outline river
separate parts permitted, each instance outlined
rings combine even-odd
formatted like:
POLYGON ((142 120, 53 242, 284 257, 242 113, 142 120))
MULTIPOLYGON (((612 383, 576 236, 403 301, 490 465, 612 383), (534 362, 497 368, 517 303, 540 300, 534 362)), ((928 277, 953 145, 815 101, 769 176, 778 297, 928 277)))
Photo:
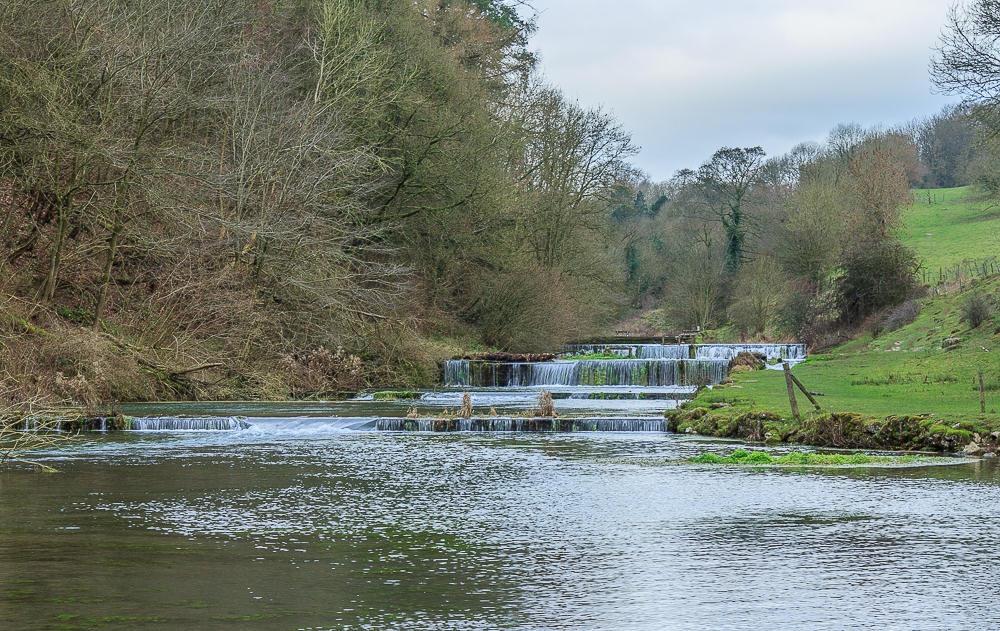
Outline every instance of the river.
POLYGON ((240 431, 106 435, 79 439, 48 461, 62 470, 56 475, 17 469, 0 474, 0 623, 3 629, 337 629, 890 629, 981 628, 1000 613, 996 599, 1000 576, 992 544, 1000 537, 1000 477, 992 463, 889 469, 752 470, 693 465, 655 466, 616 463, 620 457, 683 457, 704 451, 729 451, 733 445, 668 434, 447 434, 332 431, 283 437, 275 432, 240 431))
MULTIPOLYGON (((995 541, 1000 540, 1000 471, 994 461, 969 459, 950 466, 834 469, 754 469, 691 464, 649 465, 649 459, 681 459, 707 451, 729 453, 740 444, 664 432, 496 433, 373 432, 364 418, 405 414, 410 403, 363 401, 329 404, 175 404, 129 408, 150 418, 247 416, 244 429, 217 431, 164 430, 82 435, 38 457, 61 472, 47 475, 22 466, 0 471, 0 629, 435 629, 691 629, 988 629, 999 615, 995 541)), ((661 416, 671 399, 616 399, 608 415, 661 416)), ((436 409, 457 392, 427 393, 422 407, 436 409)), ((481 404, 514 393, 477 392, 481 404)))

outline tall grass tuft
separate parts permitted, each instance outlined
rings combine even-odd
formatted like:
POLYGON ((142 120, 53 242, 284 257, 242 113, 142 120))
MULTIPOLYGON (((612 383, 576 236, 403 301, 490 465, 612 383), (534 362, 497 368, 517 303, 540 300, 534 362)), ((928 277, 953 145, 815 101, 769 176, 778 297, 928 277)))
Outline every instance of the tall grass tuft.
POLYGON ((994 307, 992 298, 979 292, 976 292, 969 295, 961 304, 961 320, 967 322, 972 329, 978 328, 982 324, 990 319, 993 315, 994 307))
POLYGON ((556 416, 556 414, 552 397, 551 392, 547 391, 543 391, 539 394, 538 403, 538 408, 537 412, 538 416, 551 418, 556 416))

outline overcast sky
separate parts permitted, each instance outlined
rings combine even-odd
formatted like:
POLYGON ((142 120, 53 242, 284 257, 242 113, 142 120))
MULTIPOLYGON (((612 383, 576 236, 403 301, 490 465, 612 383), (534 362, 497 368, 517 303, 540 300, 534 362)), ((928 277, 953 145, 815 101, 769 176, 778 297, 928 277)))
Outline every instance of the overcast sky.
POLYGON ((585 106, 603 106, 615 114, 643 149, 635 161, 655 180, 666 179, 681 167, 695 168, 721 146, 762 145, 770 155, 783 153, 802 140, 822 140, 839 121, 889 125, 932 113, 957 99, 934 93, 928 77, 928 62, 952 0, 601 0, 531 0, 538 13, 539 32, 531 39, 546 77, 585 106))

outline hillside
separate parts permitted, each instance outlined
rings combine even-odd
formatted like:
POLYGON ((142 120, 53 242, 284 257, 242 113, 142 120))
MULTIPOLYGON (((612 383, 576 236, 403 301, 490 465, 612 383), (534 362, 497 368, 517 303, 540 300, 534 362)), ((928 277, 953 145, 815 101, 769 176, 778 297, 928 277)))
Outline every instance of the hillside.
MULTIPOLYGON (((814 355, 792 370, 808 389, 824 394, 818 400, 823 410, 818 414, 800 393, 797 399, 806 424, 825 413, 853 413, 873 418, 924 416, 924 424, 958 432, 988 432, 1000 428, 1000 364, 996 361, 1000 350, 1000 329, 994 319, 974 329, 961 318, 961 304, 977 291, 995 297, 1000 291, 1000 277, 993 273, 988 277, 967 281, 945 293, 923 299, 919 315, 912 323, 874 338, 871 333, 825 353, 814 355), (986 413, 981 413, 977 377, 982 372, 986 393, 986 413), (943 343, 946 338, 959 338, 959 344, 947 347, 943 343)), ((994 215, 995 203, 977 197, 969 188, 930 191, 933 203, 919 202, 907 213, 905 243, 918 249, 926 266, 946 268, 969 258, 982 259, 997 254, 998 248, 992 234, 1000 228, 1000 217, 994 215)), ((703 391, 688 407, 713 409, 709 415, 731 420, 748 413, 770 412, 782 418, 774 420, 776 431, 794 433, 786 423, 791 415, 784 377, 780 371, 735 372, 731 383, 703 391)), ((684 412, 678 424, 682 430, 689 426, 708 433, 727 434, 730 424, 697 422, 684 412)), ((929 192, 917 191, 918 198, 929 192)))
MULTIPOLYGON (((914 249, 925 266, 928 284, 936 280, 939 273, 953 272, 956 266, 970 262, 981 263, 985 260, 996 257, 1000 250, 1000 203, 986 196, 974 187, 967 186, 947 189, 918 189, 913 191, 915 203, 906 213, 900 239, 906 245, 914 249)), ((971 273, 970 266, 966 265, 966 273, 971 273)))
MULTIPOLYGON (((965 291, 926 301, 916 322, 872 340, 871 334, 826 353, 815 355, 794 368, 794 373, 809 389, 825 394, 818 401, 828 411, 851 411, 875 416, 933 414, 950 419, 986 421, 997 415, 989 409, 999 408, 1000 374, 995 353, 1000 353, 1000 337, 989 322, 973 330, 960 320, 960 302, 968 293, 979 290, 993 292, 1000 290, 1000 281, 995 279, 977 284, 965 291), (981 370, 986 384, 988 411, 986 416, 980 414, 977 375, 981 370), (943 339, 953 336, 961 338, 960 346, 946 350, 941 347, 943 339)), ((788 414, 789 407, 783 375, 780 371, 759 371, 750 373, 735 373, 733 384, 704 392, 699 399, 706 402, 726 401, 741 410, 761 409, 788 414)), ((800 394, 800 409, 807 409, 809 405, 800 394)))

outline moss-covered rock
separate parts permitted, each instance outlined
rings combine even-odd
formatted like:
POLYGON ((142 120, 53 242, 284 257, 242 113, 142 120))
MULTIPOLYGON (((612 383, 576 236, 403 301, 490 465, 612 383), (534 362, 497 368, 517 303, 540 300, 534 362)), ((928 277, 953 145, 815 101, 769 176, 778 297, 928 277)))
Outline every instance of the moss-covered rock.
POLYGON ((740 414, 725 408, 715 410, 699 407, 686 410, 671 410, 667 415, 669 431, 745 440, 770 444, 795 443, 826 447, 897 450, 913 450, 958 451, 973 443, 983 452, 996 452, 1000 447, 1000 433, 991 433, 967 423, 947 424, 929 417, 904 415, 879 418, 851 412, 838 412, 809 415, 798 420, 789 419, 768 411, 750 412, 740 414))
POLYGON ((75 433, 95 431, 126 431, 131 429, 134 418, 120 413, 116 413, 105 416, 99 415, 86 415, 59 420, 59 429, 64 432, 75 433))
POLYGON ((398 390, 396 391, 382 391, 374 392, 372 396, 374 400, 383 401, 410 400, 415 400, 421 398, 421 392, 414 390, 398 390))

